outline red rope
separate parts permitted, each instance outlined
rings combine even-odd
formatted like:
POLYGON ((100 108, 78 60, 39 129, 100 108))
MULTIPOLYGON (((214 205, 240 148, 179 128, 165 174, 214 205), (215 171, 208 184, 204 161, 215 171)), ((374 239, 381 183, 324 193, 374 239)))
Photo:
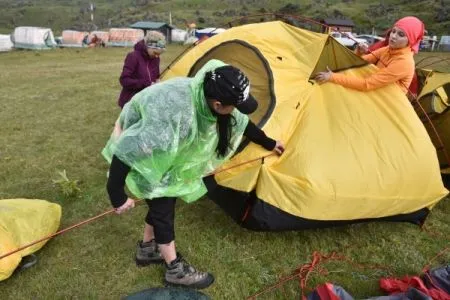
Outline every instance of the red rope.
POLYGON ((328 271, 320 266, 322 264, 329 260, 340 261, 344 261, 360 269, 380 269, 388 271, 390 273, 392 273, 390 269, 387 267, 379 265, 364 265, 356 263, 345 256, 333 251, 329 255, 325 255, 317 251, 313 251, 311 262, 305 264, 295 269, 292 275, 281 278, 277 283, 266 288, 252 295, 247 298, 248 300, 253 299, 261 295, 271 291, 276 288, 280 288, 282 284, 295 278, 298 277, 300 287, 301 291, 301 298, 306 299, 304 291, 308 289, 307 283, 310 275, 317 268, 320 274, 328 274, 328 271))
MULTIPOLYGON (((298 277, 300 289, 301 289, 301 299, 304 300, 306 299, 304 292, 306 290, 310 290, 307 285, 307 283, 311 273, 316 269, 318 269, 319 274, 327 275, 328 271, 320 266, 322 264, 330 260, 346 262, 360 269, 369 269, 384 270, 391 274, 393 274, 392 270, 386 266, 376 265, 367 265, 356 263, 343 255, 333 251, 329 255, 325 255, 317 251, 314 251, 311 257, 311 262, 302 265, 294 270, 293 274, 282 278, 276 283, 248 297, 247 300, 254 299, 261 295, 269 292, 277 288, 281 288, 284 283, 298 277)), ((448 246, 432 258, 429 261, 422 270, 425 275, 438 290, 439 288, 432 280, 427 272, 432 262, 446 253, 450 249, 448 246)))
POLYGON ((447 294, 447 291, 446 291, 439 286, 433 279, 428 271, 429 271, 430 267, 432 262, 441 256, 446 252, 450 250, 450 248, 447 247, 441 251, 431 259, 429 260, 428 264, 424 266, 422 270, 422 274, 426 277, 432 286, 437 290, 445 294, 447 294))
POLYGON ((423 268, 422 271, 422 273, 425 273, 430 270, 429 269, 431 265, 432 262, 443 255, 448 251, 450 250, 450 248, 448 247, 447 247, 441 251, 431 259, 428 262, 423 268))

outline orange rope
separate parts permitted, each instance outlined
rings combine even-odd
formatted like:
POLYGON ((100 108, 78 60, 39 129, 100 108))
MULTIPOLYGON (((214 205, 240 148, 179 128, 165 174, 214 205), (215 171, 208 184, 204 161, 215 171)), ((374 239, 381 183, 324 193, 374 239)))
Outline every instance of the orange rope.
POLYGON ((268 157, 275 155, 277 153, 272 152, 272 153, 256 158, 251 160, 240 163, 224 169, 220 169, 216 171, 214 171, 206 175, 206 176, 215 175, 231 169, 238 167, 242 165, 248 164, 256 161, 263 160, 268 157))
MULTIPOLYGON (((25 249, 34 245, 62 234, 76 228, 91 222, 111 213, 116 211, 115 209, 111 209, 98 215, 83 221, 75 224, 69 227, 56 232, 52 234, 30 243, 20 247, 12 251, 0 256, 0 260, 13 254, 25 249)), ((258 158, 243 162, 227 168, 213 172, 206 176, 214 175, 239 166, 246 164, 251 163, 255 161, 262 160, 267 157, 274 155, 276 153, 270 153, 272 154, 265 155, 258 158)), ((143 200, 136 200, 135 203, 141 202, 143 200)))
POLYGON ((19 248, 0 256, 0 260, 15 253, 34 245, 41 242, 49 239, 56 236, 78 227, 91 222, 115 211, 115 209, 111 209, 96 216, 83 221, 64 229, 47 236, 33 242, 25 245, 19 248))

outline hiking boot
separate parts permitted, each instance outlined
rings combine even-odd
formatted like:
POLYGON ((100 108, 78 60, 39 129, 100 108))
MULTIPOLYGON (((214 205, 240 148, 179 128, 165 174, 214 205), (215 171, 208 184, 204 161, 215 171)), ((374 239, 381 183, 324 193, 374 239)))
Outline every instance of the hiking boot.
POLYGON ((202 272, 198 271, 180 256, 179 256, 168 265, 166 263, 165 283, 166 285, 192 288, 197 289, 201 289, 205 288, 209 286, 214 282, 214 278, 212 274, 206 272, 202 272))
POLYGON ((160 264, 164 261, 159 251, 159 249, 154 239, 149 242, 145 242, 141 241, 138 242, 137 247, 136 255, 135 259, 137 266, 146 266, 152 264, 160 264))

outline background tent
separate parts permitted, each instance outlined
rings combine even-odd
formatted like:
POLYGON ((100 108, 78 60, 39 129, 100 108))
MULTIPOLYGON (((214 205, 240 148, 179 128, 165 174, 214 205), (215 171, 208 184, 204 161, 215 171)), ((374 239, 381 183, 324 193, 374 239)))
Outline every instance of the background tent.
POLYGON ((111 28, 109 32, 109 40, 107 44, 107 46, 132 47, 130 46, 132 46, 144 38, 144 31, 140 29, 124 28, 111 28))
POLYGON ((450 51, 450 36, 441 36, 441 37, 438 48, 441 51, 450 51))
POLYGON ((87 37, 89 33, 87 32, 83 32, 71 30, 64 30, 62 33, 62 41, 60 46, 63 47, 83 47, 87 46, 85 38, 87 37), (85 41, 85 43, 82 42, 85 41))
POLYGON ((50 49, 56 47, 56 44, 52 30, 48 28, 32 27, 16 27, 12 36, 12 40, 15 48, 24 49, 50 49))
POLYGON ((442 174, 450 174, 450 166, 445 153, 450 154, 450 73, 444 73, 426 69, 417 69, 416 72, 418 76, 420 92, 418 99, 431 121, 440 137, 443 145, 440 144, 428 120, 421 109, 416 104, 415 108, 417 113, 424 123, 427 130, 437 150, 440 165, 442 174))
MULTIPOLYGON (((0 256, 4 255, 21 247, 56 232, 60 224, 61 212, 61 206, 44 200, 28 199, 6 199, 0 201, 0 256)), ((31 254, 43 247, 48 240, 42 242, 24 249, 0 260, 0 281, 10 277, 21 261, 23 257, 31 254)))
POLYGON ((0 51, 8 51, 12 50, 13 46, 10 35, 8 35, 0 34, 0 51))
POLYGON ((186 40, 187 36, 187 31, 185 30, 175 28, 173 29, 172 30, 172 42, 184 42, 186 40))
POLYGON ((329 67, 352 76, 363 76, 376 71, 376 67, 365 62, 326 34, 314 33, 279 22, 268 22, 235 27, 202 42, 183 55, 163 73, 163 80, 177 76, 191 76, 211 58, 219 59, 242 69, 251 79, 251 93, 258 99, 260 106, 251 118, 271 137, 285 141, 287 151, 280 157, 272 156, 258 160, 269 153, 257 145, 244 143, 241 151, 224 168, 255 159, 257 160, 226 171, 205 180, 209 191, 208 196, 245 227, 257 230, 282 230, 312 228, 376 219, 421 222, 432 207, 448 193, 442 183, 436 151, 423 125, 407 98, 395 84, 370 92, 360 92, 330 83, 319 85, 312 80, 316 73, 329 67))

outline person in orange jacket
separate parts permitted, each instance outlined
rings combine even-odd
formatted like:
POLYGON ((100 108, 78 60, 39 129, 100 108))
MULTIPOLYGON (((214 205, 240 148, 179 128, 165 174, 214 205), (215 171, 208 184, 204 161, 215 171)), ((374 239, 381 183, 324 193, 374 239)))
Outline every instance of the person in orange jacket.
POLYGON ((330 70, 318 73, 314 79, 320 83, 331 82, 349 88, 364 91, 374 90, 392 83, 397 83, 405 94, 408 94, 408 89, 414 76, 415 66, 413 55, 419 51, 420 42, 423 37, 425 28, 423 22, 416 17, 408 16, 397 21, 394 25, 388 37, 388 45, 369 53, 367 44, 359 44, 356 53, 369 63, 377 64, 378 71, 364 78, 335 73, 330 70))

